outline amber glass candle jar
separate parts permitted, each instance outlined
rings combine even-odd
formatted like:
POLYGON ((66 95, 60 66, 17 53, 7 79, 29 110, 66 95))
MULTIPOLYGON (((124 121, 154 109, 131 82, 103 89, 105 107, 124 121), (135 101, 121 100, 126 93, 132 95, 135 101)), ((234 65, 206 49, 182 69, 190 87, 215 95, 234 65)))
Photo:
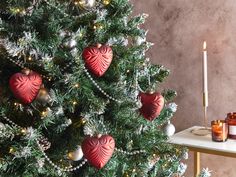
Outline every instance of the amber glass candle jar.
POLYGON ((229 129, 229 133, 228 137, 232 139, 236 139, 236 112, 232 113, 228 113, 227 116, 226 121, 228 124, 229 129))
POLYGON ((227 141, 228 137, 228 125, 226 121, 224 120, 216 120, 211 122, 212 134, 212 140, 218 142, 222 142, 227 141))

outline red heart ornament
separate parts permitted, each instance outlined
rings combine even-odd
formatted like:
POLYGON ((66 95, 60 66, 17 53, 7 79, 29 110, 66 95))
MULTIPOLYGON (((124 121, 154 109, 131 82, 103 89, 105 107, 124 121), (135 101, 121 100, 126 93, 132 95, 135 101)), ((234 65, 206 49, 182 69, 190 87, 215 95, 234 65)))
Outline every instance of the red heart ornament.
POLYGON ((159 93, 158 92, 154 93, 142 93, 142 91, 139 95, 140 100, 141 98, 142 107, 140 108, 140 112, 144 118, 150 121, 152 121, 159 116, 164 106, 164 97, 159 93))
POLYGON ((95 47, 89 47, 85 48, 82 55, 83 55, 83 60, 84 58, 86 68, 88 68, 95 76, 100 77, 105 74, 105 73, 109 67, 112 61, 113 56, 113 52, 110 46, 108 46, 99 44, 95 47))
POLYGON ((28 104, 30 103, 36 98, 42 84, 42 80, 41 76, 37 73, 32 71, 27 71, 24 73, 17 73, 12 76, 11 77, 9 82, 10 86, 11 89, 16 98, 17 98, 22 101, 22 103, 28 104))
POLYGON ((88 162, 96 168, 99 169, 103 168, 110 159, 111 158, 114 151, 115 145, 115 141, 112 136, 106 135, 102 135, 104 136, 92 137, 88 137, 83 141, 82 146, 82 150, 84 154, 84 156, 88 161, 88 162))

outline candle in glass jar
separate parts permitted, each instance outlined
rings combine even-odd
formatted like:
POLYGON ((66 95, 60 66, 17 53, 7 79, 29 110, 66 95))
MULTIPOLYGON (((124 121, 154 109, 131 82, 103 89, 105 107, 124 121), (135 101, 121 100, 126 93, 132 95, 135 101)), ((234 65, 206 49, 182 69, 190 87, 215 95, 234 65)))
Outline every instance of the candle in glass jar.
POLYGON ((212 130, 212 140, 218 142, 223 142, 227 140, 228 136, 228 126, 227 122, 226 122, 223 120, 216 120, 211 122, 212 130))
POLYGON ((228 137, 232 139, 236 139, 236 114, 235 112, 233 113, 228 113, 227 115, 226 122, 228 123, 229 133, 228 137))

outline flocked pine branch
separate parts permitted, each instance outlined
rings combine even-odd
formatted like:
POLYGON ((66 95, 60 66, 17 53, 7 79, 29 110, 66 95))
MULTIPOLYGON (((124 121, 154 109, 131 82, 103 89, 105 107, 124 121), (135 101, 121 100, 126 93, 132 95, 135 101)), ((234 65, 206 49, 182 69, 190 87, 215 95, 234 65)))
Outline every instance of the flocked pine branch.
POLYGON ((210 177, 212 172, 212 170, 211 172, 208 168, 204 168, 201 172, 198 177, 210 177))
POLYGON ((181 160, 186 154, 184 149, 166 143, 168 138, 162 128, 174 115, 178 106, 172 102, 177 93, 171 89, 160 90, 160 86, 171 72, 163 66, 152 64, 145 52, 151 48, 153 44, 147 41, 147 31, 140 27, 148 16, 144 14, 132 17, 132 5, 126 0, 60 0, 2 0, 0 4, 1 14, 0 32, 1 38, 0 59, 0 116, 2 123, 0 127, 1 134, 0 139, 1 151, 0 176, 95 176, 170 176, 177 173, 183 173, 184 169, 181 160), (83 148, 85 140, 98 139, 103 135, 108 135, 109 142, 114 151, 101 169, 97 170, 92 160, 83 148), (102 68, 94 68, 88 64, 85 54, 85 48, 91 53, 110 52, 104 59, 112 59, 109 66, 104 62, 101 67, 107 67, 105 72, 99 77, 90 69, 104 69, 102 68), (33 85, 28 92, 23 94, 13 86, 20 80, 19 89, 28 84, 23 80, 29 78, 29 74, 33 74, 33 85), (145 97, 155 97, 151 105, 146 105, 145 97), (30 92, 35 97, 28 97, 30 92))

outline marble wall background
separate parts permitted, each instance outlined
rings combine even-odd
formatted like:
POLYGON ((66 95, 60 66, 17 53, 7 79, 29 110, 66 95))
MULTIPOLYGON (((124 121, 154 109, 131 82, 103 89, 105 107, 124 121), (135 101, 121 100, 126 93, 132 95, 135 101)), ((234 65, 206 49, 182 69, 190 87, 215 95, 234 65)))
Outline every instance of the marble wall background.
MULTIPOLYGON (((156 45, 147 53, 154 63, 163 64, 173 72, 167 81, 164 87, 174 88, 178 93, 178 97, 175 102, 179 105, 178 111, 173 120, 178 132, 179 131, 194 125, 201 125, 203 122, 201 89, 202 81, 201 69, 202 45, 203 40, 207 40, 208 44, 209 58, 209 106, 209 122, 214 119, 225 118, 227 112, 236 111, 236 5, 235 0, 130 0, 135 6, 135 10, 134 14, 143 13, 148 13, 149 17, 144 27, 149 30, 148 39, 156 45)), ((236 177, 236 169, 235 164, 236 160, 229 158, 216 156, 202 155, 202 166, 210 168, 213 172, 213 177, 236 177)), ((185 177, 193 177, 192 154, 190 154, 190 159, 186 162, 189 166, 185 177)))

